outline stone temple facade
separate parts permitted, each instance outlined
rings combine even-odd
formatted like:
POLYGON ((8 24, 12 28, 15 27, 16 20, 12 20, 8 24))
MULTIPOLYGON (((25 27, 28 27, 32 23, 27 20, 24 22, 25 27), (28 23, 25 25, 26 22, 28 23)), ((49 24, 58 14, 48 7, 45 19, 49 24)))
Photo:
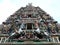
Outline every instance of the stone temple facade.
POLYGON ((27 45, 25 44, 39 45, 55 45, 59 44, 60 40, 60 30, 58 24, 58 22, 56 21, 48 14, 39 7, 36 7, 29 3, 29 4, 25 6, 27 7, 22 7, 19 9, 13 14, 8 18, 7 19, 7 20, 0 25, 0 44, 3 45, 1 44, 8 45, 6 44, 11 45, 11 44, 14 45, 20 45, 18 44, 23 45, 23 44, 27 45))

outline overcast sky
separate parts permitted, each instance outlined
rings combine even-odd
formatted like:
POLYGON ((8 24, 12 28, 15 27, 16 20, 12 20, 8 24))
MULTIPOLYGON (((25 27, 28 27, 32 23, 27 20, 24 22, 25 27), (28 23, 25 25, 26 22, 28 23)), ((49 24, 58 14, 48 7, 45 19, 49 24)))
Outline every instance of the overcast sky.
POLYGON ((39 6, 40 7, 49 14, 57 21, 58 21, 59 24, 60 22, 60 0, 0 0, 0 24, 4 21, 12 14, 21 7, 23 7, 27 5, 28 3, 32 3, 33 6, 39 6))

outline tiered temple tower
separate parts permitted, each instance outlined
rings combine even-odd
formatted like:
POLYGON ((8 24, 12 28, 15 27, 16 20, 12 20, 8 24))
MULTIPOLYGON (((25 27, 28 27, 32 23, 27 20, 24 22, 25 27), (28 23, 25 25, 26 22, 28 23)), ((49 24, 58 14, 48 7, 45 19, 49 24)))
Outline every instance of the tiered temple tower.
POLYGON ((54 42, 59 42, 60 41, 60 33, 59 33, 59 29, 57 24, 58 24, 57 21, 54 20, 49 14, 46 13, 45 11, 43 11, 40 7, 35 7, 35 6, 32 6, 32 4, 28 4, 28 5, 26 5, 26 7, 22 7, 13 14, 9 18, 7 18, 7 20, 1 24, 1 26, 0 26, 0 32, 1 34, 0 34, 0 38, 1 40, 0 41, 1 44, 3 42, 4 44, 8 42, 8 44, 23 44, 24 43, 24 44, 42 44, 43 45, 43 42, 44 44, 49 44, 49 41, 51 43, 52 42, 54 43, 54 42), (17 42, 17 43, 14 43, 14 42, 17 42), (46 43, 44 43, 45 41, 46 43), (11 42, 9 43, 9 42, 11 42), (12 42, 13 42, 13 43, 12 42), (19 42, 19 43, 18 42, 19 42))

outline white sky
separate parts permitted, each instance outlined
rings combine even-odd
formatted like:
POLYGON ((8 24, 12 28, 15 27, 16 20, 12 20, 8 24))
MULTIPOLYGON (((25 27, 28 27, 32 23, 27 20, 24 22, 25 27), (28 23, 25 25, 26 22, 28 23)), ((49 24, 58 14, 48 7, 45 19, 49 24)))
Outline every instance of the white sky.
POLYGON ((16 11, 21 7, 23 7, 27 5, 28 3, 32 3, 33 6, 39 6, 40 7, 49 14, 57 21, 58 21, 59 24, 60 22, 60 0, 0 0, 0 24, 4 21, 12 14, 16 11))

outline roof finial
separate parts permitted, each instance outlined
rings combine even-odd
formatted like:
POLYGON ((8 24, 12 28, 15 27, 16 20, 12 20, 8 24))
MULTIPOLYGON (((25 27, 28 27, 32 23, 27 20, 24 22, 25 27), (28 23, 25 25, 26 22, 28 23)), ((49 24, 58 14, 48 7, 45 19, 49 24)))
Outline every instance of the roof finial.
POLYGON ((28 3, 28 6, 32 6, 32 3, 28 3))
POLYGON ((27 3, 30 5, 32 5, 32 3, 27 3))

